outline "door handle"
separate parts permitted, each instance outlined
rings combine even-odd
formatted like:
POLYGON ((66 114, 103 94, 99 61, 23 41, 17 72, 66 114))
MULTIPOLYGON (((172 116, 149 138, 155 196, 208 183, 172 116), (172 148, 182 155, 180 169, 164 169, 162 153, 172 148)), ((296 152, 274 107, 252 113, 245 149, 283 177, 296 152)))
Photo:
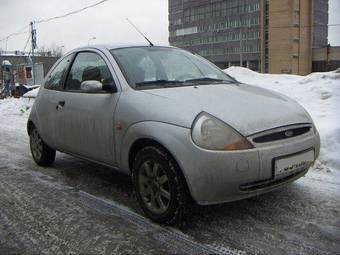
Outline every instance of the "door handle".
POLYGON ((65 101, 59 101, 57 106, 56 107, 57 110, 62 109, 64 107, 65 103, 65 101))

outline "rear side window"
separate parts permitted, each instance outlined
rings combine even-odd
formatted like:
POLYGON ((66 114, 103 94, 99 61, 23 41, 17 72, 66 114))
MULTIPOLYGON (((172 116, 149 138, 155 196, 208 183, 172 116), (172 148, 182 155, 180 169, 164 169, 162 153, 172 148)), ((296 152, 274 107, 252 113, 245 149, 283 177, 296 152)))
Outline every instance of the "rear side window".
POLYGON ((91 81, 95 80, 100 82, 104 85, 109 85, 109 86, 113 84, 113 79, 110 71, 104 60, 97 54, 92 52, 81 52, 77 54, 77 55, 73 63, 67 78, 66 86, 66 90, 77 90, 75 91, 81 90, 81 83, 85 81, 91 81))
POLYGON ((73 54, 70 55, 66 57, 60 62, 57 65, 51 73, 47 79, 45 83, 44 87, 48 89, 60 90, 63 89, 63 82, 69 65, 73 57, 73 54))

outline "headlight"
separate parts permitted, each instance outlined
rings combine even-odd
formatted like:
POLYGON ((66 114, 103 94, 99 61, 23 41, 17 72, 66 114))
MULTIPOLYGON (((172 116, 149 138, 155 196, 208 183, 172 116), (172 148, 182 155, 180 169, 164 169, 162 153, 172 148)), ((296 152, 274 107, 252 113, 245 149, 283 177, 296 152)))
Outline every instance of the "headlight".
POLYGON ((196 119, 193 125, 192 132, 192 138, 195 144, 205 149, 212 150, 224 150, 228 151, 250 149, 254 148, 250 142, 244 137, 231 127, 219 120, 208 114, 203 112, 196 119))

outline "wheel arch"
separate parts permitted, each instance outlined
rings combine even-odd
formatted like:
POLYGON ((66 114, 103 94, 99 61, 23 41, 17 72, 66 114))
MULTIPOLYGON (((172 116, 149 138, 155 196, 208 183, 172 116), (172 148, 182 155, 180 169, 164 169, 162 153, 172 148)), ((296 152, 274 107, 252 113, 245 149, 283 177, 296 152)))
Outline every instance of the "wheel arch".
POLYGON ((31 111, 28 118, 27 125, 27 132, 29 136, 33 127, 37 128, 39 131, 39 119, 36 110, 36 102, 37 104, 36 100, 32 106, 31 111))
POLYGON ((173 157, 173 156, 165 146, 164 146, 159 142, 154 139, 150 138, 138 138, 131 146, 129 152, 128 161, 128 165, 130 172, 132 171, 132 167, 133 161, 138 152, 143 148, 147 146, 157 146, 161 147, 165 150, 173 157))
POLYGON ((182 160, 184 155, 186 155, 188 149, 191 150, 184 141, 186 139, 190 139, 190 129, 185 127, 174 125, 174 124, 156 121, 143 121, 132 124, 117 141, 119 140, 116 152, 120 171, 127 174, 131 174, 132 162, 137 152, 142 148, 149 145, 154 145, 163 148, 171 157, 176 164, 178 170, 185 184, 185 186, 188 190, 191 197, 194 198, 195 189, 192 185, 191 177, 192 177, 190 170, 186 169, 186 162, 182 160))

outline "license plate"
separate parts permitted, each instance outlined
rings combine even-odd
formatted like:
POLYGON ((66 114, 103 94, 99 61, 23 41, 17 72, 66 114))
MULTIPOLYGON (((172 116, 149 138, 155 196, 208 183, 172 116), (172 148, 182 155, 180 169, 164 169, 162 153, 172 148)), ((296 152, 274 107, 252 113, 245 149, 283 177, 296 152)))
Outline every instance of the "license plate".
POLYGON ((310 166, 310 165, 314 160, 314 150, 310 150, 310 151, 287 157, 279 159, 275 161, 275 176, 281 175, 285 175, 287 174, 296 172, 305 169, 310 166))

